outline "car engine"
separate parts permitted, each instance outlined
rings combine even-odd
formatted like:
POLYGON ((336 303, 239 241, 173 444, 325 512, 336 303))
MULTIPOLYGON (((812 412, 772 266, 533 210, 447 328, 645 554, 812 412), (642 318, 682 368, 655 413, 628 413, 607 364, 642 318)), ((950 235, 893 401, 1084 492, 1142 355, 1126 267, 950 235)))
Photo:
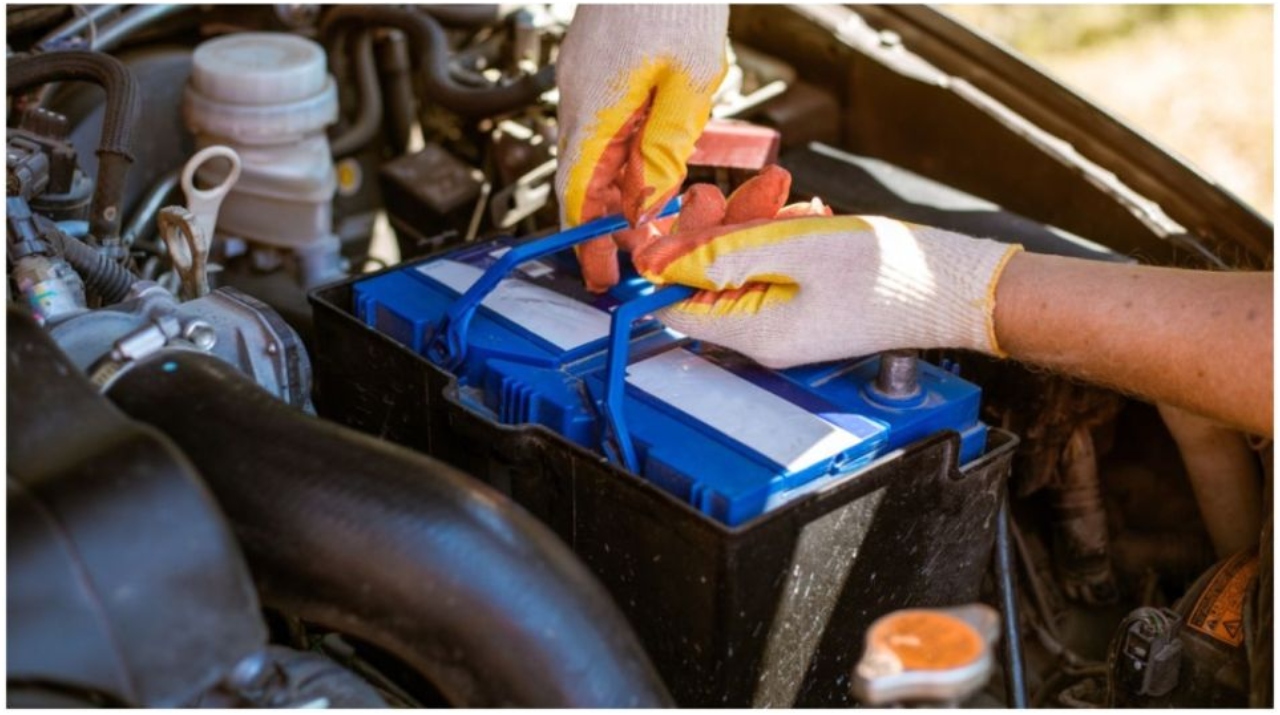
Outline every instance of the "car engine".
MULTIPOLYGON (((690 294, 649 284, 627 265, 619 286, 600 296, 585 290, 572 247, 627 226, 618 216, 561 231, 553 184, 558 164, 555 64, 573 7, 537 5, 14 5, 7 7, 8 703, 20 707, 827 707, 907 705, 986 707, 1271 707, 1272 672, 1271 443, 1184 412, 1018 364, 957 350, 899 351, 777 371, 668 329, 652 313, 690 294)), ((685 183, 713 183, 727 194, 770 164, 790 172, 793 201, 820 199, 840 214, 878 214, 1079 258, 1223 270, 1271 268, 1272 224, 1156 145, 940 11, 921 6, 744 6, 730 12, 730 63, 685 183)))

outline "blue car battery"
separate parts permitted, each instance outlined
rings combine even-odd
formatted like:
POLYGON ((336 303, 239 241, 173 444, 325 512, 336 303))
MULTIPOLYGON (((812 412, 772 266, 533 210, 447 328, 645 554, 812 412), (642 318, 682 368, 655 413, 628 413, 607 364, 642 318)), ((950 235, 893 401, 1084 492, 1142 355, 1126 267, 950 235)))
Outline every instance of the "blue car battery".
POLYGON ((943 429, 960 433, 962 464, 983 454, 987 428, 978 418, 981 389, 938 366, 918 361, 918 392, 905 398, 890 398, 874 389, 881 358, 876 356, 777 370, 766 369, 729 350, 691 340, 661 324, 652 312, 692 294, 685 287, 656 288, 626 268, 623 282, 607 293, 595 296, 582 288, 571 246, 622 227, 622 220, 612 216, 554 236, 524 240, 509 238, 468 246, 354 282, 353 308, 357 319, 456 375, 462 403, 496 422, 512 425, 537 424, 606 457, 727 525, 735 526, 799 496, 851 477, 874 460, 943 429))

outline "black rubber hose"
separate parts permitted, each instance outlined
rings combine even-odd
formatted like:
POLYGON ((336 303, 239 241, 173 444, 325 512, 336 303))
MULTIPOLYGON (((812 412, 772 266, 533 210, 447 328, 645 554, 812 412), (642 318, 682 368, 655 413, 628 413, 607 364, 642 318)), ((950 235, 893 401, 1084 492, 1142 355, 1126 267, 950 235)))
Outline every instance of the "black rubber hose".
POLYGON ((450 75, 454 80, 467 86, 487 86, 491 83, 476 69, 482 61, 485 67, 495 66, 499 61, 499 57, 506 40, 501 34, 495 34, 471 45, 455 54, 451 60, 450 67, 450 75))
POLYGON ((326 49, 332 51, 341 35, 358 27, 390 27, 403 31, 409 40, 413 65, 421 82, 420 103, 434 102, 460 114, 473 117, 486 117, 526 107, 555 84, 554 66, 543 67, 537 74, 523 77, 509 85, 483 88, 466 87, 453 80, 449 73, 449 48, 445 31, 437 21, 427 14, 389 6, 352 6, 335 6, 326 15, 320 26, 320 36, 326 49))
POLYGON ((501 21, 515 9, 510 6, 499 4, 433 4, 416 6, 417 10, 427 13, 442 23, 451 27, 468 28, 478 28, 494 24, 501 21))
POLYGON ((6 12, 6 34, 9 36, 41 29, 59 21, 71 11, 70 5, 37 5, 33 6, 9 7, 6 12))
POLYGON ((358 102, 359 108, 356 120, 339 135, 330 141, 332 156, 336 158, 344 157, 362 148, 375 137, 382 123, 383 101, 374 56, 372 30, 365 29, 359 32, 351 49, 355 59, 355 77, 359 98, 358 102))
POLYGON ((43 229, 42 237, 49 240, 54 250, 65 258, 70 265, 80 274, 87 291, 100 297, 104 305, 111 305, 126 299, 130 289, 138 278, 120 264, 88 245, 58 229, 52 222, 42 222, 43 229))
POLYGON ((175 352, 147 359, 118 378, 108 394, 126 413, 167 433, 198 467, 234 528, 251 565, 264 604, 365 640, 396 655, 433 682, 454 705, 473 707, 650 707, 670 705, 669 697, 631 629, 601 585, 550 530, 500 494, 441 462, 288 408, 217 358, 192 352, 175 352))
POLYGON ((52 82, 80 80, 91 81, 103 87, 106 92, 105 114, 97 153, 99 164, 89 220, 91 236, 103 243, 119 240, 127 175, 132 162, 132 130, 138 120, 141 106, 138 85, 131 72, 118 60, 106 54, 84 51, 66 51, 11 58, 7 64, 7 93, 11 94, 36 86, 52 82))
POLYGON ((995 549, 995 565, 1003 623, 1006 696, 1011 707, 1025 710, 1028 706, 1025 670, 1022 652, 1022 640, 1014 579, 1015 575, 1010 530, 1009 497, 1006 483, 997 514, 995 549))
POLYGON ((413 126, 416 120, 416 99, 414 93, 407 41, 403 32, 393 29, 378 41, 378 69, 386 102, 385 130, 387 143, 393 154, 398 156, 406 151, 413 126))

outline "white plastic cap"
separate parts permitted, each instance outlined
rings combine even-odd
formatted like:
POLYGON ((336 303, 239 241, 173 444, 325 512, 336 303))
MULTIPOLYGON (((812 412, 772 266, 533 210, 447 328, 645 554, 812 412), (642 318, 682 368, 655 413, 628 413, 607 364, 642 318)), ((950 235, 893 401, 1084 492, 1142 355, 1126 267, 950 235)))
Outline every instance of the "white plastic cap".
POLYGON ((296 141, 309 134, 322 130, 339 118, 336 86, 326 70, 326 56, 321 46, 311 40, 284 33, 238 33, 203 42, 194 52, 191 79, 185 91, 184 116, 190 129, 247 144, 272 144, 296 141))
POLYGON ((326 57, 320 45, 308 39, 285 33, 252 32, 232 34, 207 41, 198 46, 193 55, 191 82, 196 91, 213 101, 248 105, 283 104, 309 98, 321 92, 327 82, 326 57))

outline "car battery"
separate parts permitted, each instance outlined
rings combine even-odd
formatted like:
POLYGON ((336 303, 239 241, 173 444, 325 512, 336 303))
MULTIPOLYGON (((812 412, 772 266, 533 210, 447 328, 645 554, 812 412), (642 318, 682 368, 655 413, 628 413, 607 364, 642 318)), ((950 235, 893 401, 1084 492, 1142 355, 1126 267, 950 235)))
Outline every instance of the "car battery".
MULTIPOLYGON (((595 449, 724 523, 735 526, 795 497, 851 474, 877 457, 942 429, 953 429, 962 436, 960 459, 967 462, 982 453, 987 429, 978 419, 980 389, 945 371, 921 361, 913 393, 901 398, 876 391, 879 357, 773 371, 727 351, 694 344, 659 324, 644 308, 689 296, 686 290, 658 290, 634 274, 604 296, 587 295, 576 272, 564 267, 568 233, 531 242, 506 239, 464 248, 355 283, 355 317, 407 347, 456 371, 463 402, 503 425, 540 424, 586 449, 595 449), (616 323, 621 352, 632 356, 623 369, 609 369, 611 327, 616 323), (449 313, 471 290, 471 307, 449 313), (456 343, 450 347, 441 333, 452 329, 456 343), (617 395, 610 400, 610 379, 626 382, 613 388, 617 395), (525 253, 559 261, 518 258, 525 253), (480 285, 487 272, 491 288, 480 285)), ((599 231, 586 228, 573 234, 583 241, 599 231)))
POLYGON ((632 623, 679 704, 686 706, 789 706, 850 704, 849 678, 870 621, 897 608, 954 605, 975 599, 989 560, 995 511, 1017 439, 978 420, 981 390, 949 370, 918 360, 918 391, 895 398, 877 391, 880 356, 771 371, 727 350, 690 340, 662 325, 652 313, 691 293, 684 288, 654 288, 624 266, 624 281, 604 295, 583 290, 571 246, 622 227, 622 219, 602 219, 577 230, 536 239, 505 239, 467 246, 320 289, 310 295, 316 313, 315 402, 320 415, 447 460, 508 494, 557 531, 602 581, 632 623))

